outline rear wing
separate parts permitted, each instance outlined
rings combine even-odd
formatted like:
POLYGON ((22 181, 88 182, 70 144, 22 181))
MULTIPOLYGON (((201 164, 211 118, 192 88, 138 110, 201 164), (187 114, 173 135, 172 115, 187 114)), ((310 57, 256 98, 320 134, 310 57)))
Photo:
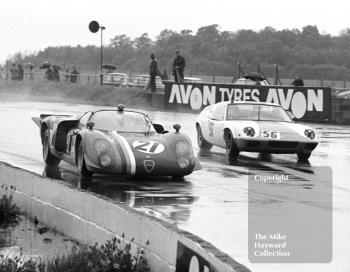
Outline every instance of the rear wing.
POLYGON ((69 117, 72 115, 64 115, 48 114, 40 114, 40 116, 38 117, 32 117, 32 119, 37 126, 38 124, 38 127, 41 127, 42 120, 46 118, 51 116, 60 117, 69 117))

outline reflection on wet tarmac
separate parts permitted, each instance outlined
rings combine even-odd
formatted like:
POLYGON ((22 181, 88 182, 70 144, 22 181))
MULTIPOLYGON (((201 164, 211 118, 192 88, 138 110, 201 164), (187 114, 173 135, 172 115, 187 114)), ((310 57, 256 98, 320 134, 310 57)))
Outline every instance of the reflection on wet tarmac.
POLYGON ((98 194, 106 196, 120 204, 128 206, 172 223, 176 224, 185 222, 190 215, 190 206, 200 197, 192 195, 192 184, 188 182, 176 182, 166 177, 156 177, 148 179, 149 180, 105 175, 97 175, 92 177, 88 187, 82 186, 83 180, 75 173, 53 166, 46 166, 43 175, 50 178, 63 180, 74 186, 79 187, 98 194))

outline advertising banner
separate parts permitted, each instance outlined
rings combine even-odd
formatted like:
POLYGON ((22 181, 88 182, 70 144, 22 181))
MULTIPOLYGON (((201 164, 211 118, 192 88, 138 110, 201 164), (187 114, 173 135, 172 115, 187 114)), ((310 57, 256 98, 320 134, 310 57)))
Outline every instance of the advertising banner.
POLYGON ((305 87, 283 86, 271 86, 224 84, 198 83, 187 83, 179 84, 168 82, 165 85, 165 108, 169 109, 189 111, 196 111, 198 112, 206 106, 223 101, 247 101, 266 102, 280 104, 283 108, 292 112, 297 119, 308 121, 330 121, 331 117, 331 89, 328 87, 305 87))
POLYGON ((178 242, 177 253, 176 268, 176 272, 214 272, 215 270, 211 268, 211 266, 207 260, 206 260, 197 253, 180 242, 178 242))

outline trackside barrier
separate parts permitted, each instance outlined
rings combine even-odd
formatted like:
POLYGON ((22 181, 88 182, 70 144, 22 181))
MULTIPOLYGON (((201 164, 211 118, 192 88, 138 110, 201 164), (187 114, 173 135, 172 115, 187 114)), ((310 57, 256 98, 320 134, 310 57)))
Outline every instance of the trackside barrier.
POLYGON ((332 100, 332 123, 341 124, 350 124, 350 99, 341 98, 333 97, 332 100))
POLYGON ((170 82, 165 82, 165 91, 164 102, 165 108, 172 110, 184 110, 198 112, 208 105, 214 104, 223 101, 245 101, 266 102, 280 104, 286 110, 290 110, 294 115, 298 119, 305 121, 330 122, 331 118, 331 89, 327 87, 300 87, 272 85, 265 86, 259 85, 216 84, 208 83, 184 83, 178 84, 170 82))
POLYGON ((175 226, 124 206, 119 205, 111 199, 86 191, 77 188, 62 181, 46 178, 34 173, 0 162, 0 184, 16 187, 14 198, 15 203, 31 217, 36 216, 40 222, 63 233, 68 236, 86 244, 92 245, 97 242, 100 244, 113 237, 121 239, 125 235, 125 241, 129 243, 133 237, 132 247, 134 251, 139 248, 144 249, 146 257, 151 267, 151 271, 160 272, 174 271, 179 272, 193 271, 204 272, 220 271, 227 272, 246 272, 251 271, 230 257, 195 235, 179 229, 175 226))

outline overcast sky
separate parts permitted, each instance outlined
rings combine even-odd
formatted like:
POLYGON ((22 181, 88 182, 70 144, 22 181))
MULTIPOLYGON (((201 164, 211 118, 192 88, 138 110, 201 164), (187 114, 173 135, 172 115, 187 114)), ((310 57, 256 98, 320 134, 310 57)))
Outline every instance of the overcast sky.
POLYGON ((146 32, 153 38, 166 28, 177 31, 184 29, 190 29, 196 32, 199 27, 212 24, 218 24, 221 30, 235 31, 241 29, 261 30, 266 26, 271 26, 278 30, 284 29, 301 28, 307 25, 316 25, 321 33, 327 33, 333 35, 338 35, 340 31, 350 27, 350 0, 317 1, 313 0, 293 0, 287 1, 279 0, 204 0, 200 1, 188 0, 161 1, 131 0, 106 0, 102 1, 82 0, 58 0, 54 1, 34 0, 20 0, 14 1, 0 0, 0 63, 4 62, 9 55, 19 51, 25 51, 30 52, 39 50, 49 46, 87 44, 99 45, 99 35, 90 33, 88 29, 88 23, 92 20, 96 20, 106 27, 104 34, 104 43, 108 44, 110 39, 116 35, 126 34, 134 38, 146 32))

